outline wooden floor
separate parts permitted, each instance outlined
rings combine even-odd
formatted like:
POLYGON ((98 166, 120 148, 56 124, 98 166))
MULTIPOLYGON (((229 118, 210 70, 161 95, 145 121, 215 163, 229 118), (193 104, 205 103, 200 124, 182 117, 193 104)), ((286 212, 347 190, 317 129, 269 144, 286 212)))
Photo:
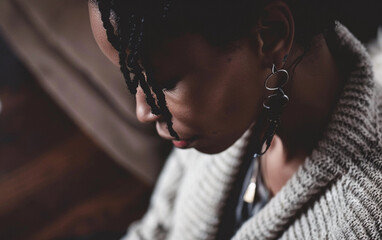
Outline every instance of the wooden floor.
POLYGON ((0 100, 2 104, 0 115, 0 240, 57 239, 67 239, 72 236, 86 236, 95 233, 104 233, 103 237, 99 238, 92 237, 87 239, 113 239, 112 235, 118 236, 123 233, 132 221, 141 217, 147 207, 149 196, 152 190, 115 163, 79 129, 72 122, 56 105, 39 86, 34 79, 9 52, 5 53, 7 57, 4 61, 4 47, 0 47, 0 100))

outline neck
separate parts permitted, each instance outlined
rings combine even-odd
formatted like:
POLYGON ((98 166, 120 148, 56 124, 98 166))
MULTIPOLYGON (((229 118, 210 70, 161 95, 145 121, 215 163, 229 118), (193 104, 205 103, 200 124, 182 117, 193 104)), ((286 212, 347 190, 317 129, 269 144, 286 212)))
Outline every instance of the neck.
MULTIPOLYGON (((334 106, 335 106, 343 85, 340 74, 333 57, 330 52, 323 37, 318 37, 314 45, 309 51, 309 55, 306 55, 296 68, 294 73, 292 73, 290 81, 287 85, 286 92, 290 100, 282 115, 281 124, 269 150, 262 157, 264 180, 272 195, 276 194, 285 184, 312 151, 321 137, 327 125, 334 106)), ((293 63, 303 52, 298 50, 289 58, 288 62, 293 63)), ((290 71, 287 64, 285 68, 290 71)))
MULTIPOLYGON (((321 137, 327 125, 334 106, 335 106, 343 85, 340 74, 333 57, 330 52, 323 36, 318 36, 314 43, 302 60, 297 66, 294 72, 291 73, 291 79, 286 90, 290 100, 282 116, 279 134, 286 148, 288 160, 308 156, 312 151, 321 137)), ((297 58, 303 54, 303 50, 295 50, 288 63, 293 63, 297 58)), ((290 70, 287 63, 286 69, 290 70)))

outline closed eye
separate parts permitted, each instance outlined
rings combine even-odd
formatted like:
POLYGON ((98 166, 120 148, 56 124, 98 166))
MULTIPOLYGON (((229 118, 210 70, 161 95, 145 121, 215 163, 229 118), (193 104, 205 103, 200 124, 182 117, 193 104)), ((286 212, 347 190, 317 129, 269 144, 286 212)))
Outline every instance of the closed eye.
POLYGON ((164 85, 163 83, 162 89, 164 92, 173 91, 176 89, 176 86, 180 79, 181 78, 176 77, 178 78, 173 78, 165 83, 164 85))

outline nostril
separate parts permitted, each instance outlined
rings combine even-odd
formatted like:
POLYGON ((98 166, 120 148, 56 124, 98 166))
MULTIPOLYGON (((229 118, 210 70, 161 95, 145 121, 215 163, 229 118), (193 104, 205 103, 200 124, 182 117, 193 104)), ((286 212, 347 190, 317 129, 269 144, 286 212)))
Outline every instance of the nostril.
POLYGON ((157 120, 155 120, 161 122, 165 121, 165 119, 162 114, 158 114, 160 115, 157 115, 157 120))

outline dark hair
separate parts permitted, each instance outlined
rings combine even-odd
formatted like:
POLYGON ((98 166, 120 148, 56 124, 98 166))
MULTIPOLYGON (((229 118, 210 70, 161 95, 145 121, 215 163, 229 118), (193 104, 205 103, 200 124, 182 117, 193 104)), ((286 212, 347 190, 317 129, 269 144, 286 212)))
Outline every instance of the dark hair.
MULTIPOLYGON (((168 129, 172 137, 179 138, 177 134, 172 127, 172 116, 167 107, 165 97, 163 92, 152 78, 149 67, 145 63, 145 53, 148 49, 156 47, 169 38, 188 32, 200 33, 212 44, 224 47, 228 46, 233 42, 248 34, 262 13, 263 7, 272 0, 149 0, 91 0, 100 10, 104 27, 107 33, 108 40, 119 53, 119 64, 131 94, 136 94, 136 89, 139 83, 145 94, 147 102, 151 108, 153 114, 162 114, 167 123, 168 129), (126 54, 126 49, 129 49, 129 55, 126 54), (144 73, 142 64, 145 65, 144 73)), ((284 0, 291 9, 295 24, 295 42, 307 50, 313 38, 317 35, 332 27, 337 16, 335 14, 347 1, 335 1, 323 0, 319 1, 301 0, 284 0)))

